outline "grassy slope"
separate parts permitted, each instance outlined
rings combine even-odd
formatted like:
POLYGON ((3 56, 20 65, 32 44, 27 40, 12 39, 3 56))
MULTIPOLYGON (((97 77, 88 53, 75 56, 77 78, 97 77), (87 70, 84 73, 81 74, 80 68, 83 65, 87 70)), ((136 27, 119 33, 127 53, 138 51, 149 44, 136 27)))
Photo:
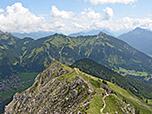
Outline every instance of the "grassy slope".
MULTIPOLYGON (((118 86, 110 82, 108 82, 108 85, 111 89, 115 95, 109 96, 107 97, 106 101, 108 105, 106 107, 104 111, 106 112, 109 111, 113 112, 117 111, 119 114, 119 112, 122 113, 120 110, 120 107, 125 104, 129 104, 137 110, 138 109, 139 109, 141 114, 150 114, 152 113, 152 109, 151 106, 147 106, 149 105, 145 103, 139 99, 139 98, 118 86), (125 98, 125 102, 124 100, 125 98), (121 102, 122 101, 124 102, 121 102)), ((102 79, 97 78, 93 76, 86 74, 80 71, 78 71, 79 75, 81 76, 88 81, 93 85, 96 92, 96 95, 92 98, 90 107, 89 108, 87 112, 90 114, 100 114, 100 109, 101 109, 103 105, 102 98, 102 93, 105 93, 104 90, 98 89, 101 88, 97 85, 101 82, 102 82, 102 79)), ((113 114, 112 112, 111 114, 113 114)))
POLYGON ((121 100, 126 101, 126 103, 128 103, 134 106, 136 108, 134 109, 139 109, 140 110, 140 114, 148 114, 152 113, 152 109, 150 105, 149 107, 148 104, 147 104, 139 99, 139 98, 130 93, 116 85, 112 83, 108 82, 109 87, 112 89, 121 100))
MULTIPOLYGON (((110 112, 110 114, 114 114, 112 113, 116 111, 120 114, 123 112, 121 110, 120 112, 120 108, 123 104, 124 106, 124 103, 129 104, 137 110, 137 109, 140 110, 140 114, 150 114, 152 113, 152 109, 150 105, 149 107, 148 104, 147 104, 139 99, 139 98, 130 93, 129 93, 125 90, 118 86, 110 82, 108 82, 108 85, 116 95, 115 97, 115 95, 111 95, 106 98, 106 101, 107 105, 104 111, 102 112, 110 112), (125 98, 125 102, 124 100, 125 98), (124 102, 121 102, 122 101, 124 102)), ((102 98, 103 97, 101 93, 104 92, 105 94, 105 92, 99 89, 96 89, 97 94, 92 98, 90 107, 88 111, 89 114, 101 114, 99 109, 101 109, 103 105, 102 98)), ((98 81, 100 79, 90 76, 88 76, 93 78, 93 79, 98 81)), ((100 80, 102 81, 101 78, 100 80)))
POLYGON ((91 99, 90 107, 87 112, 89 114, 100 114, 100 109, 101 109, 103 105, 102 96, 103 98, 102 93, 106 93, 104 92, 106 91, 99 89, 96 90, 97 94, 91 99))
POLYGON ((118 114, 122 114, 123 112, 122 113, 121 107, 123 104, 120 100, 113 95, 109 95, 111 96, 106 97, 105 102, 106 100, 106 106, 104 110, 103 109, 103 113, 107 113, 108 112, 110 114, 115 114, 115 112, 118 112, 118 114))
MULTIPOLYGON (((140 114, 150 114, 152 113, 152 109, 150 105, 149 107, 145 102, 142 101, 138 98, 130 93, 129 93, 125 90, 116 85, 109 82, 108 81, 108 85, 112 90, 115 94, 109 95, 111 96, 106 97, 105 102, 106 100, 106 106, 104 110, 103 109, 103 113, 107 113, 108 112, 110 114, 115 114, 113 113, 118 112, 118 114, 123 114, 122 110, 121 112, 121 107, 123 106, 127 106, 125 105, 130 104, 133 109, 134 107, 136 111, 139 110, 140 112, 140 114)), ((96 89, 97 94, 92 98, 90 107, 87 112, 89 113, 87 114, 101 114, 100 112, 100 108, 101 109, 103 105, 102 98, 103 97, 102 94, 104 91, 99 89, 96 89)))

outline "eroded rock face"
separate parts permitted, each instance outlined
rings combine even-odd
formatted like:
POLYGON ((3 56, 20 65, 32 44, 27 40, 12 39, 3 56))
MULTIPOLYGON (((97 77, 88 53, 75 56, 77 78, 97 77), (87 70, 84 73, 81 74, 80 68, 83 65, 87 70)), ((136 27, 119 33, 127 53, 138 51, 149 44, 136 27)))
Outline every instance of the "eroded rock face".
POLYGON ((70 74, 75 71, 70 71, 68 70, 63 68, 61 64, 57 62, 54 62, 47 68, 42 72, 39 74, 35 80, 35 82, 32 87, 21 93, 16 93, 13 98, 13 100, 5 109, 5 114, 55 114, 70 114, 82 112, 84 111, 81 109, 87 108, 89 105, 89 100, 86 98, 90 98, 91 96, 88 85, 80 76, 74 76, 73 78, 69 76, 71 75, 70 74), (66 75, 70 77, 66 78, 62 75, 66 75))

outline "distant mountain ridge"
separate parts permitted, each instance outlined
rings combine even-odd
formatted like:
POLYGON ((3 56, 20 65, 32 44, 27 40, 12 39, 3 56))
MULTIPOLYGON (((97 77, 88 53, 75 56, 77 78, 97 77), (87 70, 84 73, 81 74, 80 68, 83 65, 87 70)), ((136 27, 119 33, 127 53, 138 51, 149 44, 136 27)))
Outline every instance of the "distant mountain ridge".
POLYGON ((126 42, 135 48, 147 54, 151 55, 152 53, 152 31, 144 29, 138 27, 133 30, 127 33, 120 35, 118 38, 126 42))
POLYGON ((92 31, 85 32, 81 32, 69 34, 68 36, 73 37, 84 36, 86 36, 91 35, 89 36, 94 35, 98 35, 101 31, 105 33, 113 36, 114 35, 106 30, 90 30, 92 31))
POLYGON ((142 81, 143 80, 151 81, 152 67, 152 58, 141 52, 133 48, 126 43, 102 32, 101 32, 97 35, 91 36, 87 36, 71 37, 60 34, 56 34, 36 40, 35 40, 28 38, 20 39, 15 37, 10 34, 6 34, 0 35, 0 76, 6 77, 7 76, 12 74, 12 72, 19 72, 23 71, 38 72, 45 68, 51 61, 56 60, 57 60, 67 65, 71 65, 72 64, 77 60, 84 58, 88 58, 103 64, 109 68, 114 70, 118 72, 123 75, 131 75, 137 77, 142 77, 142 81), (4 72, 6 71, 6 68, 8 72, 4 72))
POLYGON ((56 34, 53 32, 46 32, 40 31, 38 32, 24 33, 12 33, 13 35, 19 38, 23 38, 28 37, 35 39, 37 39, 51 35, 56 34))

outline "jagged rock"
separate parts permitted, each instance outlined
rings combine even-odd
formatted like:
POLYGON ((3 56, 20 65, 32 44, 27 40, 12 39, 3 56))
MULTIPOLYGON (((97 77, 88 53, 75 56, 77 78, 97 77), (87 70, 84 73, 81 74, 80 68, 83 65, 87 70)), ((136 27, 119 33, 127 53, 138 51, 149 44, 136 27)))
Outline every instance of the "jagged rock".
POLYGON ((91 103, 86 103, 85 105, 84 103, 84 108, 87 108, 90 104, 91 103))
POLYGON ((77 114, 82 114, 82 112, 80 111, 78 111, 77 114))
POLYGON ((72 90, 72 94, 71 92, 70 96, 72 99, 77 96, 78 93, 77 90, 72 90))
POLYGON ((56 75, 57 77, 64 74, 69 73, 69 71, 67 71, 62 68, 60 69, 59 69, 56 75))
POLYGON ((107 94, 110 94, 111 93, 111 89, 105 84, 101 84, 100 87, 100 88, 104 88, 105 89, 107 94))
POLYGON ((130 104, 127 104, 127 108, 130 112, 131 111, 131 107, 130 104))
POLYGON ((132 114, 135 114, 135 109, 134 107, 131 111, 132 114))
MULTIPOLYGON (((77 72, 74 70, 69 70, 63 67, 61 63, 57 62, 53 62, 52 64, 37 76, 33 85, 25 91, 24 92, 15 94, 11 103, 8 104, 5 108, 5 114, 28 114, 26 113, 33 114, 69 114, 80 113, 82 112, 77 110, 81 107, 86 108, 89 106, 89 102, 91 99, 91 95, 89 91, 92 87, 88 84, 88 82, 81 78, 78 74, 73 77, 75 78, 67 78, 63 75, 70 75, 72 71, 73 72, 77 72), (83 102, 87 101, 86 102, 86 103, 83 102), (72 80, 70 81, 67 80, 72 80)), ((71 77, 73 76, 72 74, 71 77)))
POLYGON ((101 32, 97 35, 99 36, 97 37, 104 38, 105 33, 101 32))

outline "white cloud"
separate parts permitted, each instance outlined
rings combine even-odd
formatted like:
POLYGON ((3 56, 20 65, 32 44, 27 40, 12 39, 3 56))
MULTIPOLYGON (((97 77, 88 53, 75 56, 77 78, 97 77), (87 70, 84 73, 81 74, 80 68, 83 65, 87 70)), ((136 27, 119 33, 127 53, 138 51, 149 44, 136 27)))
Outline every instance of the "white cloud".
POLYGON ((78 31, 82 30, 81 31, 85 30, 94 29, 94 25, 93 27, 95 21, 100 20, 102 20, 101 16, 102 17, 100 13, 99 12, 95 12, 93 9, 89 8, 88 8, 86 9, 85 9, 81 12, 74 17, 76 18, 73 18, 72 25, 73 28, 76 28, 73 30, 78 31))
POLYGON ((151 25, 152 23, 152 19, 148 18, 139 18, 141 19, 135 18, 125 17, 123 18, 116 18, 112 20, 104 21, 105 20, 101 21, 96 21, 95 24, 96 28, 100 28, 107 29, 113 31, 128 30, 135 29, 133 28, 140 27, 148 29, 151 29, 152 31, 151 27, 152 29, 151 25))
POLYGON ((0 8, 0 13, 3 13, 4 11, 4 10, 0 8))
POLYGON ((72 25, 77 28, 83 28, 83 26, 82 25, 75 22, 73 22, 72 25))
POLYGON ((138 26, 143 28, 152 29, 152 20, 149 16, 149 18, 134 18, 128 17, 118 18, 114 16, 113 11, 112 9, 108 7, 104 9, 105 15, 102 15, 102 13, 94 11, 93 9, 89 8, 85 9, 79 13, 68 12, 63 10, 59 10, 54 6, 52 6, 52 9, 50 21, 46 21, 46 19, 42 16, 37 16, 29 11, 28 9, 23 7, 21 3, 16 3, 11 6, 8 6, 5 11, 3 11, 0 15, 0 28, 2 31, 15 32, 28 32, 45 31, 49 31, 62 32, 67 34, 75 32, 85 31, 95 29, 101 30, 103 29, 107 29, 113 31, 128 30, 133 29, 138 26))
POLYGON ((88 1, 93 4, 95 5, 100 4, 105 4, 109 3, 114 4, 116 3, 127 4, 136 2, 138 0, 83 0, 87 2, 88 1))
POLYGON ((0 15, 0 24, 1 28, 0 29, 4 31, 15 32, 29 32, 38 31, 44 29, 45 26, 49 26, 46 24, 44 27, 45 19, 43 17, 39 17, 31 13, 28 9, 23 7, 21 3, 16 3, 11 6, 7 6, 6 10, 7 11, 1 14, 0 15))
POLYGON ((71 18, 74 14, 72 11, 68 12, 63 10, 61 12, 60 10, 55 7, 57 6, 52 6, 52 10, 51 13, 52 17, 62 19, 67 19, 71 18))
POLYGON ((142 18, 140 19, 136 18, 132 18, 128 17, 120 18, 114 17, 113 10, 110 8, 108 7, 104 9, 105 15, 102 16, 101 13, 97 12, 90 8, 85 9, 81 12, 76 14, 67 21, 61 20, 60 20, 58 24, 61 25, 63 22, 64 24, 64 26, 60 26, 59 30, 58 28, 57 30, 61 31, 59 32, 68 33, 66 34, 70 33, 84 31, 95 29, 99 30, 106 29, 112 31, 113 31, 128 30, 133 29, 138 26, 141 27, 150 28, 150 27, 152 24, 152 19, 148 18, 142 18))
POLYGON ((86 9, 85 8, 83 12, 81 12, 81 15, 87 16, 89 18, 96 19, 100 19, 101 18, 101 14, 100 13, 96 13, 95 11, 90 8, 86 9))
POLYGON ((109 20, 110 19, 114 16, 113 11, 111 8, 108 7, 105 9, 102 10, 105 12, 105 20, 109 20))

